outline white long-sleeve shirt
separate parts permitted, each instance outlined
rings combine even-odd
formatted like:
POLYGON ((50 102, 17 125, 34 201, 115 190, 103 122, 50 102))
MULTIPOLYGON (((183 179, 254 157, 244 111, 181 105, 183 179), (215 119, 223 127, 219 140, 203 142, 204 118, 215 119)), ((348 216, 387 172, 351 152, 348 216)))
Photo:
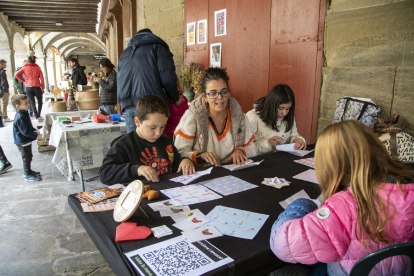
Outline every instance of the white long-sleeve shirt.
POLYGON ((257 150, 258 154, 266 153, 272 151, 273 149, 269 144, 268 140, 275 136, 280 136, 283 140, 283 144, 288 143, 292 143, 295 139, 300 138, 306 143, 305 139, 298 133, 295 120, 292 127, 290 131, 286 132, 287 122, 282 119, 277 120, 277 127, 279 131, 274 130, 267 126, 257 114, 256 110, 252 108, 246 115, 249 121, 252 130, 255 136, 255 142, 257 146, 257 150))

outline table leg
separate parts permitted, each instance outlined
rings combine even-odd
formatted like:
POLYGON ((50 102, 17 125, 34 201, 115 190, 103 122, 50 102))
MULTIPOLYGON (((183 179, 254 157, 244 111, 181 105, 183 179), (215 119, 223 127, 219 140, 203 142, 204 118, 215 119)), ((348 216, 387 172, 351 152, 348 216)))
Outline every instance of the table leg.
POLYGON ((82 192, 86 191, 85 190, 85 186, 84 183, 83 174, 82 170, 78 170, 77 172, 79 176, 81 184, 82 192))

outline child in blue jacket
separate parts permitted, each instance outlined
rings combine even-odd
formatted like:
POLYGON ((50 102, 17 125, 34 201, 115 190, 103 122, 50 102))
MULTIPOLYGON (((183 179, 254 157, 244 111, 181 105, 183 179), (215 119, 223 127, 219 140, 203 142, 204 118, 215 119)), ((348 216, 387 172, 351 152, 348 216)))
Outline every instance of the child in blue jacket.
POLYGON ((26 181, 37 181, 41 180, 41 176, 39 172, 31 171, 31 163, 33 155, 32 152, 32 142, 36 140, 38 136, 38 132, 33 126, 28 112, 30 108, 30 104, 27 96, 23 94, 17 94, 12 97, 12 104, 16 109, 16 113, 13 124, 13 130, 14 142, 17 146, 22 156, 23 162, 24 173, 24 177, 26 181))

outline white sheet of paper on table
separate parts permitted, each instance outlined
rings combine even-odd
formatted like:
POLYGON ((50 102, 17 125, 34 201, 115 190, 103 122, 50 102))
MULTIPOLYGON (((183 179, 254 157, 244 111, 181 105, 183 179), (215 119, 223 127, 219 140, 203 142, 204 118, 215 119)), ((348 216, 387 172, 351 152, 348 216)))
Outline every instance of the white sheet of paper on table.
POLYGON ((203 227, 201 226, 200 228, 182 232, 182 233, 188 241, 188 242, 192 243, 198 241, 214 238, 218 237, 223 236, 223 234, 213 226, 209 225, 210 226, 203 227))
POLYGON ((194 229, 203 225, 211 221, 204 216, 202 216, 202 217, 198 215, 193 215, 189 217, 174 224, 172 225, 175 227, 183 231, 186 231, 194 229))
POLYGON ((306 181, 311 182, 316 184, 320 184, 319 183, 317 179, 315 170, 311 169, 308 170, 303 172, 295 176, 292 177, 295 179, 297 179, 306 181))
POLYGON ((315 150, 296 150, 294 149, 295 143, 290 143, 292 144, 287 144, 277 145, 276 148, 278 151, 282 151, 287 152, 294 155, 303 157, 304 156, 315 150))
POLYGON ((160 216, 163 217, 170 216, 174 214, 186 213, 191 210, 190 209, 189 206, 172 206, 165 208, 163 208, 159 209, 160 213, 160 216))
POLYGON ((214 167, 210 167, 209 169, 203 171, 199 171, 194 174, 190 175, 183 175, 170 179, 170 181, 181 183, 185 185, 186 185, 201 177, 202 176, 209 174, 210 174, 213 168, 214 167))
POLYGON ((190 216, 194 215, 202 217, 206 217, 205 216, 199 209, 196 209, 185 212, 175 213, 170 216, 175 222, 178 222, 185 219, 190 216))
POLYGON ((170 199, 166 200, 165 200, 153 203, 148 204, 149 207, 153 209, 153 211, 158 211, 163 208, 165 208, 171 206, 179 206, 179 205, 175 203, 170 199))
POLYGON ((307 193, 303 190, 302 190, 298 192, 285 200, 278 203, 285 209, 288 207, 289 203, 290 204, 296 200, 300 198, 304 198, 308 199, 312 200, 311 199, 307 193))
POLYGON ((246 160, 244 165, 233 165, 235 164, 226 165, 222 166, 222 167, 227 169, 231 171, 234 171, 244 169, 255 166, 259 165, 260 163, 264 161, 264 160, 259 161, 257 162, 253 162, 253 160, 249 159, 247 162, 246 160))
POLYGON ((207 241, 200 241, 193 244, 189 242, 182 235, 177 237, 132 251, 125 254, 138 272, 143 275, 148 275, 147 271, 147 267, 153 271, 157 275, 164 275, 166 270, 171 275, 189 276, 194 275, 202 275, 210 271, 229 263, 235 261, 207 241), (203 251, 199 249, 203 247, 203 251))

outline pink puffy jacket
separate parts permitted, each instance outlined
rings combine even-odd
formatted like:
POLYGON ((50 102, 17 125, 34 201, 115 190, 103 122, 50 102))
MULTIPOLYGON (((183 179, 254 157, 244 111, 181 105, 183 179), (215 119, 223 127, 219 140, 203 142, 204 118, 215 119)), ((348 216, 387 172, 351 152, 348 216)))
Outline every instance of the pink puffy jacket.
POLYGON ((26 87, 42 87, 42 89, 45 89, 45 86, 43 74, 40 67, 37 64, 33 63, 27 63, 27 64, 23 66, 20 70, 15 73, 15 77, 20 81, 25 83, 26 87), (21 76, 25 75, 26 80, 21 76))
POLYGON ((188 106, 188 102, 187 97, 183 96, 184 101, 178 106, 169 98, 168 97, 169 103, 169 108, 170 114, 169 118, 165 127, 164 134, 172 139, 174 134, 174 131, 181 119, 181 118, 185 112, 189 107, 188 106))
MULTIPOLYGON (((388 222, 385 230, 392 240, 390 244, 378 244, 368 239, 369 244, 367 250, 357 239, 355 231, 357 211, 357 203, 349 187, 347 191, 340 192, 328 199, 323 206, 299 219, 295 219, 284 222, 278 229, 272 229, 271 248, 275 255, 281 260, 291 263, 314 264, 318 262, 328 263, 328 272, 335 271, 334 275, 348 274, 357 261, 368 254, 388 246, 395 244, 414 241, 414 184, 401 184, 406 193, 401 192, 396 184, 388 183, 382 185, 379 194, 388 204, 388 209, 391 213, 395 208, 395 214, 388 222)), ((409 265, 408 257, 397 256, 383 261, 372 270, 370 275, 406 275, 409 265)))

